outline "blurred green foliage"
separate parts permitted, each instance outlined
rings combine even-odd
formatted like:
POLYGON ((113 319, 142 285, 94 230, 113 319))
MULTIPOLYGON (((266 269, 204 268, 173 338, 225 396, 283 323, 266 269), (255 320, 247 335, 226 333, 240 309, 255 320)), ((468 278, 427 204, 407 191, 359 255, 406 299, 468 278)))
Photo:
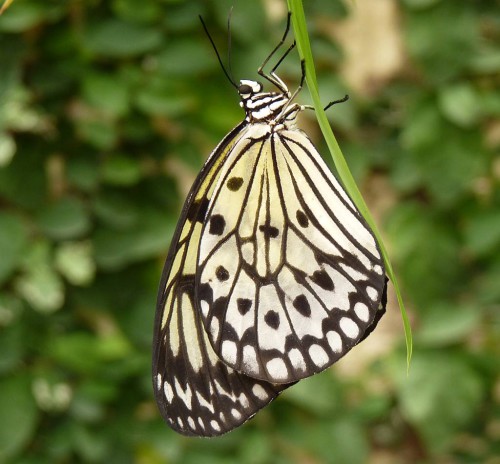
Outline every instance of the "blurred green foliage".
MULTIPOLYGON (((0 462, 23 464, 70 463, 302 463, 499 462, 500 446, 500 318, 500 91, 500 7, 493 1, 417 0, 395 1, 406 56, 404 69, 369 96, 357 96, 338 72, 345 58, 341 44, 333 41, 327 29, 351 18, 344 2, 325 0, 305 3, 324 102, 350 91, 352 100, 332 112, 332 122, 352 169, 362 186, 384 185, 381 223, 414 320, 414 360, 407 378, 402 330, 396 329, 396 344, 353 377, 342 376, 335 368, 298 384, 241 428, 220 439, 204 440, 181 438, 164 425, 154 403, 150 381, 151 337, 157 286, 163 262, 185 192, 207 154, 242 116, 234 90, 225 80, 197 18, 204 16, 224 56, 227 17, 231 4, 228 0, 60 1, 16 0, 0 19, 0 423, 0 462)), ((236 78, 250 77, 282 33, 283 21, 269 17, 278 2, 235 3, 232 26, 232 67, 236 78)), ((298 61, 290 57, 279 70, 292 85, 299 76, 298 61)), ((363 9, 367 3, 358 0, 354 9, 363 9)), ((341 362, 349 366, 352 355, 341 362)))

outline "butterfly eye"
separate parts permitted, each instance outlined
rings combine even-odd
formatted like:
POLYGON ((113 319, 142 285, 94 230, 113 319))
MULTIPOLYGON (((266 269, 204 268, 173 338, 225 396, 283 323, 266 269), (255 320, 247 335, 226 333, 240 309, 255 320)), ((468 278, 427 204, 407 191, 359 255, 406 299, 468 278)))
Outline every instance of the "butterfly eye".
POLYGON ((248 84, 240 84, 239 88, 238 89, 239 94, 244 97, 252 94, 253 90, 248 84))

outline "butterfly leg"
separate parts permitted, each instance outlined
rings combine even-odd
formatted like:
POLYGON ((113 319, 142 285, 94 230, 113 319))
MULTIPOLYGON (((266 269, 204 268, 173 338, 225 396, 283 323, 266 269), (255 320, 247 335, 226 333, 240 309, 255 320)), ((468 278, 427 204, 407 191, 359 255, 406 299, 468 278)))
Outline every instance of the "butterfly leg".
POLYGON ((291 13, 289 12, 287 17, 287 21, 285 31, 281 40, 271 52, 261 65, 257 70, 258 74, 276 86, 282 93, 287 94, 289 93, 286 84, 277 76, 275 72, 278 67, 290 52, 295 46, 295 40, 292 44, 278 61, 271 71, 270 74, 266 74, 263 69, 269 61, 281 47, 284 43, 288 35, 290 29, 290 25, 291 13))

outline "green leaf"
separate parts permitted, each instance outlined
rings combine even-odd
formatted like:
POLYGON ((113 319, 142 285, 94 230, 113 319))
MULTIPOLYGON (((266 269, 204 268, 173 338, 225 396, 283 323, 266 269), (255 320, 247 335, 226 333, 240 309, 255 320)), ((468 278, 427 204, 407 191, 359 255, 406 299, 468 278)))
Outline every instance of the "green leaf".
POLYGON ((64 197, 53 203, 48 205, 41 210, 38 215, 38 223, 42 231, 48 236, 55 239, 63 239, 78 238, 87 232, 90 227, 90 218, 87 210, 84 204, 76 198, 72 197, 64 197))
POLYGON ((127 84, 121 76, 113 76, 102 74, 93 73, 83 77, 82 83, 83 89, 83 95, 87 101, 93 106, 102 110, 107 113, 116 117, 124 116, 129 111, 129 93, 127 84))
POLYGON ((98 218, 104 223, 113 227, 113 228, 124 229, 129 228, 138 222, 139 218, 137 205, 131 200, 125 196, 114 192, 105 190, 98 195, 94 200, 94 211, 98 218))
POLYGON ((44 203, 47 189, 44 166, 44 158, 39 145, 34 145, 24 142, 22 146, 18 145, 16 155, 7 166, 0 168, 0 192, 11 204, 25 208, 37 210, 44 203), (29 188, 26 187, 25 179, 29 179, 29 188))
POLYGON ((97 188, 99 181, 98 161, 87 156, 81 156, 75 155, 70 158, 67 163, 67 174, 68 180, 73 186, 86 192, 92 192, 97 188))
POLYGON ((415 152, 414 154, 420 167, 424 184, 433 198, 443 205, 450 205, 471 189, 475 180, 479 177, 487 174, 489 153, 485 149, 482 141, 475 132, 467 132, 456 127, 448 126, 440 132, 441 142, 415 152))
POLYGON ((147 347, 149 348, 151 341, 151 321, 144 317, 144 314, 148 313, 156 304, 156 297, 157 296, 150 292, 140 299, 135 304, 131 305, 129 309, 120 320, 120 325, 129 339, 136 345, 147 347))
POLYGON ((491 209, 478 212, 467 219, 464 230, 465 240, 466 246, 476 255, 484 256, 494 252, 500 243, 500 210, 493 208, 491 209))
POLYGON ((117 19, 109 19, 106 21, 93 24, 85 33, 83 39, 83 46, 91 52, 97 55, 121 58, 142 54, 155 49, 161 44, 162 39, 162 35, 160 31, 154 28, 148 27, 117 19))
POLYGON ((108 269, 116 269, 121 268, 127 264, 156 256, 157 253, 164 251, 173 233, 175 226, 173 220, 160 213, 149 209, 140 212, 139 218, 137 224, 132 228, 122 231, 103 229, 98 230, 94 238, 95 255, 98 266, 108 269))
POLYGON ((17 278, 15 282, 15 286, 17 293, 25 299, 34 309, 43 313, 50 313, 58 310, 63 306, 65 295, 65 291, 63 283, 60 277, 54 270, 52 266, 51 251, 48 242, 35 242, 27 254, 24 258, 24 273, 17 278))
POLYGON ((88 285, 93 279, 95 274, 96 268, 92 253, 92 244, 88 241, 82 242, 66 242, 57 248, 55 256, 55 264, 60 273, 72 284, 81 286, 88 285))
POLYGON ((304 425, 291 424, 284 427, 286 431, 286 436, 289 441, 287 445, 290 449, 294 449, 307 450, 314 453, 313 455, 318 458, 319 462, 329 462, 337 464, 362 464, 368 462, 369 447, 367 438, 364 431, 359 423, 349 417, 337 417, 334 421, 312 421, 304 425))
POLYGON ((172 33, 200 33, 200 23, 198 15, 205 17, 209 4, 206 2, 196 2, 197 14, 193 15, 193 2, 188 3, 178 0, 166 0, 173 5, 169 5, 169 14, 163 16, 163 23, 168 31, 172 33))
POLYGON ((23 311, 23 306, 21 302, 18 298, 14 296, 9 293, 5 292, 6 293, 0 293, 0 327, 6 327, 11 325, 17 323, 20 318, 23 311))
POLYGON ((7 13, 0 16, 0 31, 12 33, 17 33, 26 31, 46 20, 53 20, 58 18, 62 11, 62 7, 52 4, 41 4, 35 1, 25 0, 21 1, 16 1, 15 4, 10 7, 7 13))
POLYGON ((410 54, 418 63, 427 78, 439 84, 448 81, 461 74, 468 64, 477 54, 480 44, 479 24, 472 13, 472 6, 464 2, 446 2, 442 1, 431 8, 422 9, 408 16, 406 21, 404 30, 406 38, 406 44, 410 54), (453 18, 453 27, 450 23, 450 18, 453 18))
POLYGON ((247 433, 242 442, 237 460, 236 462, 254 464, 265 464, 271 461, 273 455, 272 438, 265 434, 260 433, 257 431, 253 433, 247 433))
POLYGON ((0 423, 4 424, 0 429, 0 462, 4 462, 9 458, 16 456, 34 437, 35 428, 38 421, 38 411, 33 397, 31 391, 30 381, 29 377, 23 374, 19 374, 6 378, 0 379, 0 423))
POLYGON ((443 119, 439 112, 434 100, 426 98, 411 106, 408 111, 407 124, 402 128, 401 137, 401 142, 404 147, 410 150, 426 149, 431 145, 437 143, 443 128, 443 119))
POLYGON ((482 114, 481 100, 475 89, 469 83, 462 83, 457 85, 447 86, 443 88, 439 95, 439 102, 440 108, 443 113, 449 120, 462 127, 469 127, 478 121, 482 114))
POLYGON ((114 120, 102 118, 100 119, 82 119, 77 122, 77 128, 79 135, 82 139, 100 150, 111 150, 116 144, 119 137, 118 128, 114 120))
POLYGON ((28 242, 28 230, 26 224, 17 216, 13 214, 0 212, 0 284, 7 280, 12 274, 21 262, 23 252, 28 242))
POLYGON ((496 46, 492 46, 490 47, 484 47, 480 50, 478 54, 471 59, 470 64, 471 69, 479 73, 490 73, 492 74, 500 72, 500 52, 496 46))
POLYGON ((216 68, 217 63, 211 54, 207 53, 206 49, 200 46, 199 42, 189 39, 179 40, 172 43, 158 54, 157 59, 157 64, 159 72, 169 77, 186 75, 191 77, 194 75, 198 76, 203 72, 216 68))
POLYGON ((336 410, 341 406, 342 397, 339 387, 331 375, 317 375, 301 380, 298 384, 284 392, 282 396, 285 399, 303 408, 307 411, 315 414, 319 416, 330 416, 334 415, 336 410))
MULTIPOLYGON (((494 255, 493 260, 486 272, 483 272, 478 280, 479 284, 476 293, 478 296, 478 300, 486 307, 496 308, 499 300, 500 302, 500 287, 497 282, 500 282, 500 257, 498 253, 494 255)), ((497 310, 493 309, 492 312, 497 310)))
POLYGON ((444 204, 449 204, 471 189, 472 184, 477 177, 486 174, 489 156, 476 132, 460 128, 446 121, 439 111, 439 102, 426 97, 410 107, 408 114, 409 122, 403 130, 401 136, 401 142, 407 150, 395 159, 396 169, 394 173, 395 182, 403 191, 409 187, 405 184, 408 179, 414 184, 413 188, 425 186, 435 199, 444 204))
MULTIPOLYGON (((262 0, 255 0, 251 2, 241 2, 235 7, 231 17, 231 30, 234 38, 243 42, 251 44, 258 38, 262 36, 265 32, 266 18, 262 0)), ((219 1, 212 4, 215 11, 218 22, 224 29, 227 25, 228 17, 228 12, 232 4, 228 2, 219 1)))
POLYGON ((183 115, 196 104, 192 92, 188 92, 177 84, 173 84, 168 80, 158 75, 145 82, 136 95, 135 104, 143 111, 148 114, 155 115, 167 115, 173 117, 183 115))
POLYGON ((130 186, 135 184, 142 178, 142 170, 138 159, 128 156, 120 154, 116 154, 106 159, 102 166, 102 177, 105 182, 112 185, 121 186, 130 186))
MULTIPOLYGON (((11 88, 7 87, 10 92, 6 93, 5 97, 6 101, 0 109, 0 122, 4 127, 8 129, 29 132, 38 132, 44 128, 48 122, 45 115, 31 105, 31 101, 33 97, 31 89, 26 88, 19 83, 12 82, 11 88)), ((7 69, 6 73, 7 77, 7 86, 9 74, 15 71, 7 69)))
POLYGON ((5 292, 0 294, 0 329, 1 333, 0 340, 0 352, 2 355, 0 358, 0 375, 12 373, 14 369, 21 365, 23 360, 23 356, 26 350, 25 343, 25 321, 22 321, 22 316, 24 312, 24 308, 20 299, 15 296, 5 292))
POLYGON ((405 282, 416 282, 420 284, 409 287, 414 303, 425 308, 436 300, 445 300, 463 290, 464 269, 460 259, 460 244, 454 230, 454 225, 449 223, 448 217, 441 217, 435 212, 416 202, 412 203, 408 202, 395 210, 388 219, 386 227, 390 241, 397 252, 397 261, 409 264, 402 267, 405 282))
POLYGON ((50 341, 48 345, 48 353, 59 362, 68 368, 77 372, 87 373, 97 371, 103 367, 103 362, 107 363, 118 359, 122 359, 130 353, 130 347, 126 339, 119 332, 110 333, 100 337, 84 332, 73 332, 73 333, 62 335, 50 341))
POLYGON ((428 308, 420 317, 420 322, 417 340, 419 346, 434 346, 438 347, 462 341, 472 332, 479 328, 482 314, 479 308, 475 306, 468 306, 446 302, 444 303, 438 303, 428 308))
POLYGON ((77 454, 81 457, 84 462, 107 462, 106 456, 109 454, 109 449, 112 445, 108 438, 97 431, 90 428, 86 428, 81 424, 75 424, 73 430, 73 441, 77 454))
POLYGON ((16 145, 15 141, 11 136, 4 132, 0 132, 0 168, 6 166, 10 163, 16 152, 16 145))
POLYGON ((49 371, 44 371, 37 374, 37 375, 33 382, 32 389, 33 394, 40 409, 50 412, 62 412, 67 411, 72 399, 72 390, 69 384, 61 379, 57 374, 49 371))
MULTIPOLYGON (((117 15, 123 19, 136 22, 152 22, 163 16, 162 4, 157 2, 156 0, 142 0, 139 8, 136 0, 115 0, 112 5, 112 9, 117 15)), ((169 12, 168 17, 170 14, 170 10, 169 12)))
POLYGON ((468 364, 463 357, 443 352, 439 353, 433 352, 416 353, 413 361, 411 375, 404 379, 398 375, 400 385, 399 394, 402 410, 405 416, 417 429, 429 448, 436 453, 441 453, 449 448, 456 433, 477 417, 483 395, 483 387, 479 375, 468 364))
POLYGON ((311 48, 309 40, 304 12, 301 0, 288 0, 288 6, 292 16, 292 22, 299 54, 305 62, 306 79, 320 127, 333 159, 338 173, 348 193, 374 233, 382 252, 387 274, 394 286, 403 321, 407 350, 407 366, 409 370, 412 350, 412 339, 411 328, 397 280, 379 231, 350 172, 344 157, 332 131, 320 100, 311 48))

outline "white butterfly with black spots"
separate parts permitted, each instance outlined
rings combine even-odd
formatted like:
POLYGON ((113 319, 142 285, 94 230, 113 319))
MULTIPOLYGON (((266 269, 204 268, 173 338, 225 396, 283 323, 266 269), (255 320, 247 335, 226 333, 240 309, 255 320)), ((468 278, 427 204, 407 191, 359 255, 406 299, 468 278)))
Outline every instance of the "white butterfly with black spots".
POLYGON ((153 348, 153 380, 155 396, 162 416, 175 431, 191 436, 218 436, 242 424, 290 385, 329 367, 372 331, 385 311, 387 282, 381 253, 373 234, 351 200, 329 169, 306 134, 296 127, 296 117, 305 107, 291 101, 295 98, 273 71, 267 78, 278 87, 279 92, 263 92, 261 83, 243 79, 237 87, 246 119, 229 133, 210 155, 189 193, 173 238, 159 289, 153 348))

